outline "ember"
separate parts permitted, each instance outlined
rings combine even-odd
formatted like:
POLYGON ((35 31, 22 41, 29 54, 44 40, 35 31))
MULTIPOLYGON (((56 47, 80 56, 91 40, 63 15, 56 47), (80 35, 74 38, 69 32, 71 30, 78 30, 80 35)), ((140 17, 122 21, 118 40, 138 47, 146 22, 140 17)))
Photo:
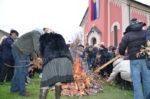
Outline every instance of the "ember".
POLYGON ((74 63, 73 67, 74 75, 75 82, 72 83, 62 84, 62 90, 61 94, 71 96, 83 96, 90 95, 94 95, 102 91, 103 91, 103 89, 101 85, 95 81, 94 80, 93 76, 87 76, 91 74, 88 73, 88 74, 82 69, 81 62, 78 56, 77 56, 74 63))

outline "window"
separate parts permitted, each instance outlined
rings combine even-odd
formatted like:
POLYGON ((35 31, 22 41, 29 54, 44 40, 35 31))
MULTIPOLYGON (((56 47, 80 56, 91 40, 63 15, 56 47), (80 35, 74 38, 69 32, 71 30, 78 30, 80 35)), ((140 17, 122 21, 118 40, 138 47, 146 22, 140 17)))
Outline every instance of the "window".
POLYGON ((118 28, 115 24, 114 29, 114 46, 118 46, 118 28))
POLYGON ((95 37, 93 37, 92 40, 92 45, 94 46, 97 42, 95 37))

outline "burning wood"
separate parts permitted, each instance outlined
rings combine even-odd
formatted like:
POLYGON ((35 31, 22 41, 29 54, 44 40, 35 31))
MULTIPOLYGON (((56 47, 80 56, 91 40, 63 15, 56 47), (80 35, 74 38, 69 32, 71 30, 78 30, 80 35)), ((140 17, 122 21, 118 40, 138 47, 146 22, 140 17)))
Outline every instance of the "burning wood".
POLYGON ((73 67, 74 75, 75 82, 71 83, 63 84, 62 87, 62 92, 60 92, 64 95, 73 96, 81 96, 94 95, 102 91, 103 91, 103 89, 101 85, 95 81, 94 82, 93 76, 91 76, 88 72, 88 74, 82 69, 81 62, 78 56, 77 56, 74 63, 73 67))
POLYGON ((104 64, 104 65, 98 67, 94 72, 95 73, 97 73, 102 69, 106 67, 110 64, 122 56, 120 55, 118 55, 112 59, 104 64))

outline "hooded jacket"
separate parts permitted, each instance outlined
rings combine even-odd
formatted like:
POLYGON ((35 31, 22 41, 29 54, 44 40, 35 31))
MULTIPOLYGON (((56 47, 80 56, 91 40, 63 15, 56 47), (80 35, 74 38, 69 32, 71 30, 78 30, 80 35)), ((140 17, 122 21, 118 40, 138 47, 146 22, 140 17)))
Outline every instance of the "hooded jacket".
POLYGON ((124 60, 121 58, 117 59, 113 64, 113 68, 114 67, 112 72, 108 80, 109 82, 113 80, 117 75, 119 72, 120 74, 122 79, 128 81, 132 82, 130 81, 132 81, 130 71, 130 61, 128 60, 124 60))
MULTIPOLYGON (((148 46, 147 43, 148 40, 150 40, 150 26, 149 26, 146 33, 146 48, 148 46)), ((146 61, 147 67, 150 71, 150 59, 146 53, 146 61)))
MULTIPOLYGON (((141 22, 139 22, 139 23, 131 25, 128 26, 125 33, 124 37, 123 37, 121 42, 119 46, 119 53, 122 55, 126 54, 125 53, 126 48, 128 48, 128 53, 130 61, 131 60, 137 59, 136 57, 136 53, 140 52, 141 46, 141 45, 145 45, 146 39, 146 31, 142 29, 145 24, 141 22)), ((144 56, 142 57, 139 58, 142 59, 146 57, 144 56)))
POLYGON ((17 51, 21 57, 23 57, 30 56, 30 54, 33 58, 37 58, 37 54, 38 56, 40 54, 39 47, 39 39, 41 35, 41 34, 38 30, 34 30, 32 31, 31 31, 25 34, 20 37, 12 44, 12 48, 16 50, 14 51, 17 51))

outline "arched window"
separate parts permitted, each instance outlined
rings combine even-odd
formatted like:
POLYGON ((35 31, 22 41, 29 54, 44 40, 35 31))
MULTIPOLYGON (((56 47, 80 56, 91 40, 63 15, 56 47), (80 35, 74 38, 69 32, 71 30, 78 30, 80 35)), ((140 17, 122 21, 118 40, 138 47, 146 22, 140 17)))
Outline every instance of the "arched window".
POLYGON ((92 40, 92 45, 94 46, 97 42, 95 37, 93 37, 92 40))
POLYGON ((116 24, 114 27, 114 46, 118 46, 118 28, 116 24))

